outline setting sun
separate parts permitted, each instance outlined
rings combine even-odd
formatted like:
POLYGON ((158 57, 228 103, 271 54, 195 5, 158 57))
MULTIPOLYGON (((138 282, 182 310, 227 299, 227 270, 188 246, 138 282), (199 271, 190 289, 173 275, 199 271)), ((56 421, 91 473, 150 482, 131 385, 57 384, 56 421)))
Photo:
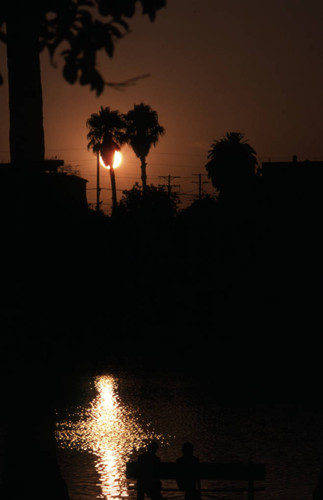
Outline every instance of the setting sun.
MULTIPOLYGON (((113 168, 117 168, 121 163, 122 159, 122 155, 120 151, 115 151, 113 164, 113 168)), ((105 165, 104 161, 103 160, 101 154, 100 156, 100 161, 101 165, 105 168, 110 169, 110 165, 105 165)))

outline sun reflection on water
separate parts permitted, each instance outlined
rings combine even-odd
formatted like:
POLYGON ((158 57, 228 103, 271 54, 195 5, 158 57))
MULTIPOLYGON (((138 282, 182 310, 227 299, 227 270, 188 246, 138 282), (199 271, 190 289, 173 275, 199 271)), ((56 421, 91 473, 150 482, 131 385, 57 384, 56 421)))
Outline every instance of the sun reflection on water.
POLYGON ((102 493, 102 498, 125 498, 129 496, 128 484, 125 475, 125 465, 135 452, 144 446, 149 440, 156 439, 161 443, 165 441, 164 437, 155 433, 148 423, 144 424, 140 414, 124 405, 118 394, 118 382, 116 378, 107 375, 94 378, 94 382, 97 395, 91 402, 87 408, 78 408, 64 420, 57 423, 57 441, 59 447, 88 452, 95 455, 95 466, 100 479, 100 486, 102 493))

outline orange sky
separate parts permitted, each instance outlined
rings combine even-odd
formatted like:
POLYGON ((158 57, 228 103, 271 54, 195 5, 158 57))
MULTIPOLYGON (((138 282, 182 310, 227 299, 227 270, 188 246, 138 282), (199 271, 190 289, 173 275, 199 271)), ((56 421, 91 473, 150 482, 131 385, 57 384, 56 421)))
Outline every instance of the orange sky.
MULTIPOLYGON (((130 22, 132 33, 117 44, 114 58, 100 57, 100 68, 107 81, 120 81, 149 72, 150 76, 122 92, 109 88, 98 98, 85 87, 67 85, 61 75, 61 60, 57 54, 58 70, 50 67, 47 54, 42 54, 42 64, 46 158, 58 156, 79 170, 80 174, 88 180, 88 202, 95 202, 96 165, 95 158, 86 148, 86 121, 90 114, 98 111, 101 105, 127 112, 136 103, 145 102, 158 112, 160 124, 166 128, 166 134, 148 156, 148 183, 156 184, 166 182, 160 176, 176 176, 172 183, 179 184, 183 202, 190 203, 197 192, 196 174, 206 172, 204 167, 210 145, 229 131, 241 131, 256 150, 259 162, 266 160, 290 159, 295 154, 301 159, 323 159, 323 3, 319 0, 230 0, 168 0, 167 8, 159 12, 154 24, 138 13, 130 22)), ((129 189, 136 181, 140 182, 139 162, 130 149, 123 148, 124 157, 122 165, 116 172, 117 190, 129 189)), ((8 91, 6 83, 0 89, 1 108, 0 129, 0 161, 9 161, 8 118, 8 91)), ((105 210, 109 211, 111 196, 109 174, 102 169, 102 196, 105 210)), ((2 45, 0 52, 2 71, 5 65, 5 50, 2 45)), ((213 193, 211 185, 203 184, 204 188, 213 193)))

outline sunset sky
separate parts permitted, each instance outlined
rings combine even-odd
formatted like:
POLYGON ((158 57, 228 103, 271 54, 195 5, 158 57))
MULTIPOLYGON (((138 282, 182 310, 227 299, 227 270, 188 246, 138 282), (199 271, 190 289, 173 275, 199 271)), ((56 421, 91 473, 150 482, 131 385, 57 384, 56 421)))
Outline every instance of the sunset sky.
MULTIPOLYGON (((148 156, 148 183, 166 183, 162 176, 174 175, 173 184, 180 185, 183 204, 190 203, 197 193, 196 174, 206 174, 205 167, 208 150, 214 140, 221 139, 227 131, 240 131, 257 152, 258 161, 290 160, 295 153, 301 159, 323 159, 323 3, 319 0, 230 0, 168 0, 167 7, 159 12, 154 23, 140 13, 130 20, 131 32, 117 44, 113 60, 102 54, 99 59, 101 71, 107 81, 118 82, 140 75, 151 74, 122 92, 108 88, 99 98, 86 87, 66 83, 61 74, 62 62, 58 53, 56 57, 57 69, 50 66, 47 53, 42 53, 42 68, 46 158, 58 157, 79 170, 81 176, 88 180, 88 202, 95 202, 96 168, 95 156, 87 151, 86 120, 103 105, 124 113, 140 102, 148 104, 158 113, 160 124, 166 128, 166 134, 148 156)), ((122 166, 116 171, 117 190, 130 189, 136 181, 140 182, 140 163, 131 150, 125 147, 122 166)), ((6 83, 0 89, 1 108, 0 129, 0 162, 9 161, 9 142, 8 89, 6 83)), ((108 212, 111 198, 109 174, 102 169, 103 207, 108 212)), ((5 46, 0 47, 1 69, 5 73, 5 46)), ((202 184, 208 192, 213 192, 211 185, 202 184)))

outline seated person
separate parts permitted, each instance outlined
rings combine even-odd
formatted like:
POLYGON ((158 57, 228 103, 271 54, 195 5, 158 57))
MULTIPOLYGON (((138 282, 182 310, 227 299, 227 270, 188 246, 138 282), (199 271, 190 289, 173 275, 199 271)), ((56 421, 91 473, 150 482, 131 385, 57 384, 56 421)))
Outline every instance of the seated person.
POLYGON ((177 484, 180 490, 185 492, 185 500, 195 500, 200 498, 200 489, 201 489, 198 469, 199 459, 193 455, 193 445, 187 442, 182 445, 182 451, 183 455, 176 460, 177 468, 177 484))
POLYGON ((156 454, 159 445, 155 442, 151 442, 148 446, 147 451, 138 457, 137 497, 137 500, 143 500, 145 494, 153 500, 162 500, 161 489, 161 482, 159 478, 159 470, 160 458, 156 454))

